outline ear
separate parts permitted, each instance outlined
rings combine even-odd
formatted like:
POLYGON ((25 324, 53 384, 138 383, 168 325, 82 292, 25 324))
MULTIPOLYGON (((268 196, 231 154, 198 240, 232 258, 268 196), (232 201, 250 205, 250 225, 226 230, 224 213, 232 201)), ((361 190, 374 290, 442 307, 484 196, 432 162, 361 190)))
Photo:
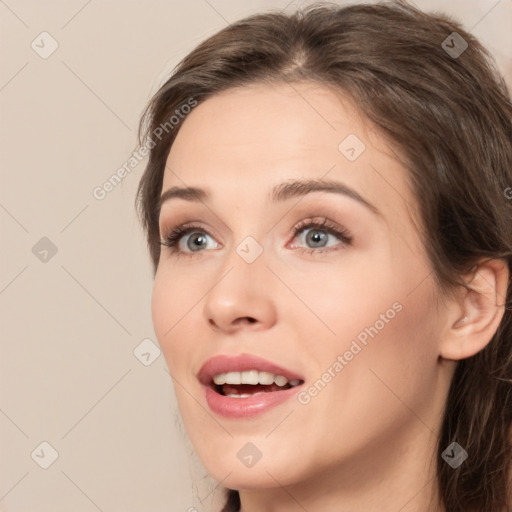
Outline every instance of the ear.
POLYGON ((459 360, 471 357, 486 347, 493 337, 504 315, 507 291, 509 280, 509 270, 506 262, 501 259, 488 259, 481 262, 473 267, 472 271, 464 277, 469 290, 462 287, 456 297, 448 302, 447 323, 444 335, 440 341, 440 354, 444 359, 459 360))

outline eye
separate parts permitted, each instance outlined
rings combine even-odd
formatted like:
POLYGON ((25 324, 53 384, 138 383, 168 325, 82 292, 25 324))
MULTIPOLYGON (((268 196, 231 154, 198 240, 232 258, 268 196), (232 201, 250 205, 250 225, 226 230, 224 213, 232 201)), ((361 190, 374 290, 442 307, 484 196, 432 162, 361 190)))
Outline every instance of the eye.
POLYGON ((345 227, 337 225, 325 218, 313 218, 306 219, 294 227, 292 231, 294 238, 298 235, 306 235, 299 237, 305 240, 305 244, 311 244, 313 247, 305 248, 298 247, 297 250, 301 253, 323 253, 337 250, 351 244, 353 238, 351 234, 345 227), (343 242, 340 244, 335 244, 334 248, 324 249, 323 248, 332 246, 327 245, 329 236, 337 238, 343 242))
POLYGON ((172 253, 179 255, 195 256, 193 254, 202 252, 201 249, 207 247, 207 237, 211 237, 210 236, 201 225, 187 225, 183 226, 178 226, 174 228, 169 232, 164 240, 159 243, 170 248, 172 253), (185 244, 187 251, 183 250, 180 246, 182 239, 185 239, 188 234, 192 235, 186 239, 185 244))
MULTIPOLYGON (((302 221, 292 229, 292 235, 294 240, 299 235, 308 232, 304 237, 307 244, 312 244, 312 247, 297 247, 293 243, 291 247, 302 253, 323 253, 337 250, 351 244, 352 240, 352 235, 347 229, 332 222, 325 218, 310 218, 302 221), (342 242, 341 244, 335 244, 334 248, 323 249, 332 246, 327 245, 329 236, 336 238, 342 242)), ((195 256, 201 254, 203 248, 208 248, 208 237, 213 239, 201 225, 183 225, 172 228, 164 239, 159 243, 169 248, 174 255, 195 256), (184 249, 182 241, 184 241, 184 249)), ((214 248, 218 247, 217 243, 214 248)))

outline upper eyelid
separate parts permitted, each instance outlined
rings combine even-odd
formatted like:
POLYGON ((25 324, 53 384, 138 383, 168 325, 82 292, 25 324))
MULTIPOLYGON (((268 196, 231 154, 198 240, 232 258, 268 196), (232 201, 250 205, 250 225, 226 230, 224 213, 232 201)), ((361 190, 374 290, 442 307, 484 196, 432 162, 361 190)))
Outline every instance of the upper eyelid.
MULTIPOLYGON (((315 219, 320 219, 319 223, 324 221, 333 224, 336 229, 342 230, 347 229, 344 225, 331 219, 334 214, 334 212, 319 213, 314 215, 303 212, 299 214, 300 219, 293 225, 301 224, 305 221, 312 221, 315 219)), ((199 220, 167 221, 163 215, 160 215, 158 221, 159 233, 167 232, 174 228, 185 226, 191 224, 201 225, 203 222, 199 220)), ((277 223, 273 223, 271 228, 267 232, 267 233, 273 229, 279 224, 285 220, 282 217, 277 223)), ((230 234, 233 234, 233 230, 222 221, 220 221, 222 225, 226 227, 230 234)), ((211 229, 211 231, 215 231, 215 229, 211 229)))
MULTIPOLYGON (((344 229, 344 225, 330 220, 334 217, 345 211, 346 207, 350 213, 351 209, 342 202, 335 206, 330 206, 328 201, 326 206, 325 200, 314 199, 308 196, 304 196, 301 207, 299 207, 298 215, 301 219, 314 217, 325 218, 344 229), (315 210, 327 210, 323 212, 320 211, 314 215, 310 211, 315 210)), ((218 222, 222 225, 222 229, 227 231, 232 235, 233 231, 229 225, 225 222, 209 207, 204 205, 207 211, 197 210, 190 205, 187 205, 187 209, 177 208, 177 217, 189 217, 189 214, 195 212, 201 217, 205 212, 208 217, 211 213, 215 218, 214 222, 218 222)), ((158 226, 164 226, 170 224, 177 226, 196 222, 201 223, 201 221, 189 221, 167 222, 167 219, 173 217, 173 211, 176 212, 176 209, 165 210, 163 207, 158 214, 158 226)), ((273 229, 282 222, 285 222, 286 214, 273 223, 267 233, 273 229)), ((200 204, 195 204, 195 206, 200 206, 200 204)))
MULTIPOLYGON (((297 229, 310 228, 310 225, 319 225, 320 228, 326 230, 349 231, 346 227, 325 217, 316 215, 318 216, 308 216, 299 221, 298 220, 288 232, 292 232, 297 229)), ((159 226, 159 232, 161 237, 164 236, 175 229, 186 229, 191 228, 199 230, 203 230, 210 235, 210 232, 215 232, 215 230, 204 226, 201 221, 185 221, 187 222, 170 223, 171 227, 166 228, 165 225, 159 226)), ((231 234, 234 231, 230 230, 231 234)))

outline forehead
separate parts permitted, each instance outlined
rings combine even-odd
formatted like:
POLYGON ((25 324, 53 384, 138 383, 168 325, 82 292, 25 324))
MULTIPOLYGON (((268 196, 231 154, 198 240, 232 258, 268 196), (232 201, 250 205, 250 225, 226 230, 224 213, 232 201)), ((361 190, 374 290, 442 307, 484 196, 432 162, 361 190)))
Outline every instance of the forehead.
POLYGON ((344 135, 355 134, 362 140, 367 138, 365 121, 347 98, 343 101, 328 89, 321 85, 309 83, 273 85, 257 84, 228 90, 214 96, 202 103, 190 113, 180 130, 171 151, 170 160, 176 162, 185 159, 189 162, 199 156, 205 156, 206 150, 214 162, 222 161, 247 160, 248 153, 259 162, 267 163, 278 158, 299 162, 305 155, 312 154, 325 160, 335 161, 341 156, 338 147, 344 135), (201 151, 191 153, 191 145, 201 151))
POLYGON ((356 190, 390 219, 403 217, 404 210, 415 202, 406 185, 406 169, 399 163, 386 140, 373 128, 350 98, 317 83, 296 83, 279 85, 257 84, 228 90, 213 96, 197 106, 185 118, 168 156, 162 190, 175 186, 179 187, 194 186, 208 189, 219 205, 226 199, 239 201, 242 206, 257 201, 266 206, 272 189, 275 185, 294 178, 336 180, 356 190))

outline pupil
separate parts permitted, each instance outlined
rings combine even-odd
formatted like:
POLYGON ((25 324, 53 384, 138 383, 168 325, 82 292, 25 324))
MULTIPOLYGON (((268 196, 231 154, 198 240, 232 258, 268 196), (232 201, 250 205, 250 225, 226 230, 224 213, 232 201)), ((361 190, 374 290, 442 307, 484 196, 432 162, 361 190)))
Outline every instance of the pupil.
POLYGON ((322 234, 322 231, 318 230, 312 230, 311 233, 311 239, 313 239, 313 243, 317 243, 322 240, 321 239, 326 237, 325 233, 322 234))
POLYGON ((192 240, 193 240, 193 244, 192 248, 189 244, 189 249, 194 249, 194 247, 200 247, 202 242, 204 242, 204 236, 200 234, 195 237, 190 237, 189 242, 192 240))

